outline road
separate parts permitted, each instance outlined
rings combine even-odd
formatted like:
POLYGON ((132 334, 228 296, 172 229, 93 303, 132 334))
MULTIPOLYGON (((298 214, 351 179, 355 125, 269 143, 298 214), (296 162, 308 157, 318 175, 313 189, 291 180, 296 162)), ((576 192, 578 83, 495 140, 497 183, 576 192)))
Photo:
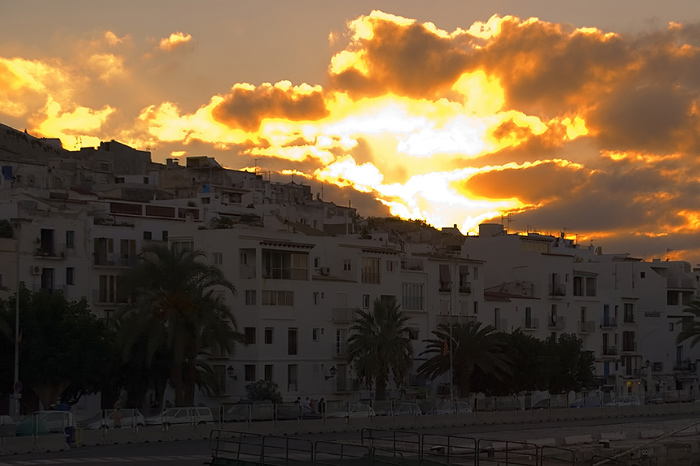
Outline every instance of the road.
MULTIPOLYGON (((119 465, 142 466, 158 464, 177 466, 188 466, 201 465, 210 459, 209 440, 192 440, 186 441, 116 445, 74 448, 69 451, 8 456, 0 456, 0 466, 17 466, 61 464, 62 465, 99 464, 107 466, 119 465)), ((684 414, 661 417, 641 417, 576 420, 565 420, 550 422, 490 425, 469 425, 457 427, 428 429, 419 432, 442 435, 457 434, 467 435, 477 438, 517 441, 588 434, 595 434, 603 432, 626 432, 630 435, 644 430, 657 430, 670 431, 699 423, 695 414, 684 414)), ((351 432, 335 432, 337 433, 299 435, 298 437, 316 441, 359 440, 359 434, 351 432)))

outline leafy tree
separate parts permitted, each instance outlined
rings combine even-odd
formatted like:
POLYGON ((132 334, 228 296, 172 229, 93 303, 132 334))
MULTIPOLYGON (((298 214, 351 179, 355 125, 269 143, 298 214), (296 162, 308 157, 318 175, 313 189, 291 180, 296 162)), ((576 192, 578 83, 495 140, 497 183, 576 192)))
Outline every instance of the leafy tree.
POLYGON ((157 353, 169 357, 169 380, 175 392, 175 404, 180 406, 193 404, 195 387, 198 377, 198 367, 204 363, 196 358, 210 352, 232 354, 236 343, 243 341, 242 335, 237 332, 234 315, 221 296, 215 293, 223 288, 235 294, 235 287, 224 275, 220 268, 204 263, 200 259, 205 253, 178 248, 173 244, 170 248, 163 246, 148 246, 141 252, 139 264, 124 275, 124 283, 131 296, 135 297, 135 304, 121 316, 122 323, 120 338, 125 360, 131 359, 139 337, 146 335, 146 363, 152 364, 157 353))
POLYGON ((583 341, 574 334, 563 333, 556 341, 552 336, 546 340, 548 365, 550 369, 549 387, 550 393, 565 393, 571 391, 578 391, 589 384, 595 378, 594 369, 595 358, 592 351, 583 351, 583 341))
POLYGON ((491 374, 487 374, 477 367, 471 379, 473 389, 490 395, 501 396, 531 391, 548 389, 550 374, 546 352, 545 342, 523 332, 518 329, 510 333, 502 332, 495 333, 494 337, 502 341, 504 345, 504 353, 512 360, 511 371, 507 376, 500 379, 491 374))
MULTIPOLYGON (((85 300, 70 302, 59 292, 50 293, 45 290, 32 292, 22 286, 20 290, 20 374, 25 390, 32 390, 47 408, 59 400, 73 405, 83 395, 98 392, 106 385, 118 362, 118 354, 115 350, 105 321, 96 318, 91 312, 85 300)), ((16 295, 7 300, 0 300, 0 320, 5 322, 5 327, 14 328, 16 295)), ((14 335, 2 334, 3 348, 13 348, 14 335)), ((3 359, 14 359, 14 351, 3 352, 3 359)), ((9 371, 2 385, 7 388, 7 379, 13 371, 9 371)))
POLYGON ((682 311, 691 315, 689 316, 684 316, 680 323, 682 325, 681 330, 677 337, 677 344, 683 343, 687 340, 690 340, 691 347, 695 347, 700 340, 700 300, 695 299, 682 311))
POLYGON ((270 401, 274 403, 282 403, 282 398, 277 383, 263 380, 259 380, 250 384, 246 385, 247 398, 251 401, 270 401))
POLYGON ((453 380, 462 395, 467 395, 471 390, 471 377, 475 370, 479 369, 485 374, 491 374, 499 380, 505 379, 512 372, 512 361, 505 350, 506 346, 504 342, 496 336, 494 327, 489 325, 482 328, 482 322, 452 323, 452 338, 450 342, 450 324, 441 324, 432 332, 435 338, 424 340, 427 345, 426 350, 420 354, 433 355, 418 367, 418 373, 432 380, 450 371, 450 351, 454 351, 452 359, 453 380))
POLYGON ((397 386, 401 384, 411 368, 413 350, 408 334, 409 329, 406 325, 409 318, 401 311, 396 301, 384 302, 379 299, 375 299, 372 312, 358 311, 358 317, 353 323, 347 345, 349 362, 354 364, 354 369, 359 378, 369 386, 373 381, 376 385, 375 399, 380 400, 385 399, 388 379, 391 373, 397 386))

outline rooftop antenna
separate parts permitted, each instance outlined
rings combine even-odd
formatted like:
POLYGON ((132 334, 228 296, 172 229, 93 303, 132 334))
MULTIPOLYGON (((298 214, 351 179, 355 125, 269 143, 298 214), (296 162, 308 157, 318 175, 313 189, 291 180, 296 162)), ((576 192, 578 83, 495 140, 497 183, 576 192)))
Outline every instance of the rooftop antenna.
POLYGON ((503 224, 505 223, 504 220, 508 222, 506 226, 506 230, 508 231, 510 230, 511 216, 509 212, 508 214, 504 216, 502 214, 501 223, 503 224))
POLYGON ((675 250, 671 248, 667 248, 666 251, 667 255, 666 256, 666 261, 668 262, 670 259, 670 252, 675 250))

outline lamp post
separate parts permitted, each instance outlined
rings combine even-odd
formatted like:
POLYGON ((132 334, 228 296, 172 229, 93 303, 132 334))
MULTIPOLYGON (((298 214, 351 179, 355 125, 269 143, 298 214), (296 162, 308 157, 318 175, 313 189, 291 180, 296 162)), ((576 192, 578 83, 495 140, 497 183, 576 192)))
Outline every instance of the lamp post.
POLYGON ((237 375, 235 375, 235 369, 230 365, 226 368, 226 372, 227 376, 233 380, 237 380, 237 375))
POLYGON ((20 272, 20 246, 19 229, 21 225, 20 221, 15 221, 14 224, 16 231, 16 280, 17 286, 15 307, 14 360, 14 372, 13 397, 12 409, 14 418, 18 420, 20 413, 20 403, 22 388, 22 384, 19 378, 20 324, 20 293, 21 289, 20 272))

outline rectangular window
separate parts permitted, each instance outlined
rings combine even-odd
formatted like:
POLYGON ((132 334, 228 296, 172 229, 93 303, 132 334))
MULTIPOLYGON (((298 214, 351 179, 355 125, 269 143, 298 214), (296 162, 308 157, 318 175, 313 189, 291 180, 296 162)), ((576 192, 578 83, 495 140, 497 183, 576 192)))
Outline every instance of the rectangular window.
POLYGON ((362 297, 362 308, 365 309, 369 309, 370 305, 370 295, 366 294, 363 294, 362 297))
POLYGON ((256 290, 245 290, 245 304, 248 305, 256 305, 256 290))
POLYGON ((391 261, 387 260, 386 263, 386 271, 389 272, 393 272, 394 268, 394 261, 391 261))
POLYGON ((451 290, 452 284, 451 273, 449 264, 439 264, 439 292, 446 292, 451 290))
POLYGON ((308 254, 295 252, 271 250, 263 250, 262 257, 263 274, 264 278, 295 280, 307 280, 308 276, 308 254))
POLYGON ((146 240, 151 240, 152 238, 152 232, 148 231, 144 231, 143 234, 143 239, 146 240))
POLYGON ((262 295, 262 305, 279 306, 294 306, 293 291, 271 290, 263 290, 262 295))
POLYGON ((298 347, 298 328, 288 328, 288 355, 297 355, 298 347))
POLYGON ((71 230, 67 230, 69 231, 66 231, 66 248, 75 248, 75 232, 71 230))
POLYGON ((479 310, 478 307, 478 302, 475 301, 474 304, 473 308, 474 310, 474 315, 478 315, 479 310))
POLYGON ((272 344, 273 342, 274 329, 271 327, 266 327, 264 331, 264 338, 265 344, 272 344))
POLYGON ((409 340, 418 340, 419 338, 419 330, 420 329, 416 328, 409 327, 407 330, 409 340))
POLYGON ((624 316, 623 318, 624 322, 629 323, 633 323, 635 322, 634 313, 634 304, 632 303, 624 303, 624 316))
POLYGON ((574 296, 583 296, 583 283, 584 285, 583 277, 577 276, 576 275, 573 279, 573 292, 574 296))
POLYGON ((622 344, 622 351, 636 351, 635 331, 624 331, 622 335, 623 339, 622 344))
POLYGON ((222 265, 223 263, 223 254, 220 252, 213 252, 212 255, 212 261, 214 265, 222 265))
POLYGON ((362 258, 362 269, 361 282, 371 284, 380 284, 380 260, 377 258, 362 258))
POLYGON ((264 380, 266 381, 273 382, 274 380, 274 365, 268 364, 267 363, 264 367, 264 380))
POLYGON ((473 270, 473 278, 474 280, 478 280, 478 275, 479 269, 476 267, 474 267, 473 270))
POLYGON ((592 297, 596 296, 596 278, 594 277, 586 277, 586 296, 592 297))
POLYGON ((469 266, 459 266, 459 293, 471 293, 471 286, 469 280, 469 266))
POLYGON ((320 335, 320 328, 313 328, 312 331, 312 341, 316 342, 319 341, 320 335))
POLYGON ((98 296, 98 302, 105 303, 111 303, 115 302, 115 276, 111 275, 100 275, 98 281, 99 285, 98 296))
POLYGON ((244 367, 244 373, 245 381, 248 382, 254 382, 256 379, 256 366, 252 364, 246 364, 244 367))
POLYGON ((298 366, 295 364, 288 364, 287 369, 287 391, 298 391, 298 366))
POLYGON ((223 391, 221 392, 226 392, 226 382, 227 378, 226 369, 226 365, 213 365, 212 368, 213 374, 218 386, 223 391))
POLYGON ((74 267, 67 267, 66 270, 66 280, 65 278, 66 285, 74 285, 74 271, 75 271, 74 267))
POLYGON ((168 241, 168 231, 163 229, 161 237, 162 241, 168 241))
POLYGON ((415 283, 402 283, 402 289, 403 293, 402 300, 402 308, 405 310, 424 310, 424 303, 423 284, 415 283))
POLYGON ((320 303, 320 293, 318 292, 313 292, 313 304, 315 305, 319 305, 320 303))
POLYGON ((525 328, 533 328, 532 309, 531 307, 525 307, 525 328))
POLYGON ((256 328, 254 327, 245 327, 244 330, 244 341, 246 345, 255 344, 256 342, 256 328))
POLYGON ((346 271, 350 271, 352 270, 351 261, 350 259, 343 259, 343 270, 346 271))
POLYGON ((344 357, 347 353, 346 349, 347 343, 347 329, 336 329, 336 340, 335 355, 337 356, 344 357))

